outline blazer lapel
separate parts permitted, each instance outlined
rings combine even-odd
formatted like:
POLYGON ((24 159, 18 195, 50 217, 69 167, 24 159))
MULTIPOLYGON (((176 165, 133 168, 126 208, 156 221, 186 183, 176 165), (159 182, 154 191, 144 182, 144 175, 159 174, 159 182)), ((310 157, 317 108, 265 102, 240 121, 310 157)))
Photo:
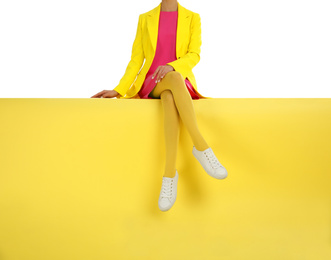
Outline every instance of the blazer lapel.
POLYGON ((151 43, 153 48, 154 53, 155 53, 157 41, 158 33, 159 17, 161 6, 161 2, 157 7, 152 10, 152 12, 148 15, 147 20, 147 26, 149 34, 149 38, 151 39, 151 43))
MULTIPOLYGON (((182 32, 185 32, 189 26, 189 20, 191 19, 187 19, 190 15, 191 14, 187 13, 185 8, 183 8, 177 1, 178 7, 178 19, 177 24, 176 45, 176 57, 178 58, 181 45, 183 42, 183 37, 187 36, 182 32)), ((153 9, 151 13, 148 16, 147 22, 147 26, 151 41, 151 44, 153 48, 154 54, 155 54, 158 36, 159 19, 161 7, 161 2, 157 7, 153 9)))

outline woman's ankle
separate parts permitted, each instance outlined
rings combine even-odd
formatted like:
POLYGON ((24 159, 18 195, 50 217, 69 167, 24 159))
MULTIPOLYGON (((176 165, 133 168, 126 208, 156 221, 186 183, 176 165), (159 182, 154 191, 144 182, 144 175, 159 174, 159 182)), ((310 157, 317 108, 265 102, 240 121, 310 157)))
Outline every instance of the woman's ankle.
POLYGON ((172 171, 168 172, 168 171, 164 173, 163 177, 174 178, 176 175, 176 170, 172 171))

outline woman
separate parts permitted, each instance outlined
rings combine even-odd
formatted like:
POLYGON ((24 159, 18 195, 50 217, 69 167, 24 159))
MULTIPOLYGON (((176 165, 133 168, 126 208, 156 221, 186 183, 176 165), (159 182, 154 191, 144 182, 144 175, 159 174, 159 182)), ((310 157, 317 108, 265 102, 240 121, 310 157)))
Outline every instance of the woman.
POLYGON ((227 177, 227 171, 220 163, 202 136, 198 128, 197 122, 192 99, 209 98, 201 95, 197 90, 195 78, 191 69, 200 61, 201 34, 201 24, 199 15, 183 7, 175 0, 163 0, 157 7, 139 16, 138 27, 132 49, 131 59, 119 84, 112 90, 104 90, 91 97, 94 98, 125 98, 160 99, 163 107, 166 154, 166 162, 158 204, 161 211, 167 211, 172 207, 176 199, 177 191, 178 174, 176 166, 179 126, 179 117, 181 118, 191 137, 194 144, 192 153, 209 175, 217 179, 223 179, 227 177), (144 59, 147 60, 141 69, 144 59))

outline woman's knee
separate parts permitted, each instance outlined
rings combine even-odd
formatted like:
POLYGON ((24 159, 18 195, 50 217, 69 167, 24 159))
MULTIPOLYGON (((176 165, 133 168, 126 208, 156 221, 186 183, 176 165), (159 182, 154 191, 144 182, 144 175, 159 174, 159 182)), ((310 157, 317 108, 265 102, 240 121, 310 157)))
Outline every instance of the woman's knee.
POLYGON ((173 94, 179 92, 185 91, 186 87, 186 85, 182 75, 179 72, 175 71, 169 71, 165 76, 156 86, 154 90, 153 88, 152 94, 158 97, 160 97, 162 92, 166 91, 164 90, 169 90, 173 94))
POLYGON ((184 79, 180 72, 176 71, 171 71, 167 73, 164 78, 165 80, 165 78, 173 80, 184 80, 184 79))
POLYGON ((161 99, 164 101, 170 102, 174 102, 173 94, 172 94, 171 90, 167 89, 163 91, 162 91, 160 95, 161 99))
POLYGON ((185 81, 183 77, 180 72, 174 71, 169 71, 162 80, 166 84, 166 88, 172 91, 172 92, 176 92, 184 90, 186 87, 185 81))

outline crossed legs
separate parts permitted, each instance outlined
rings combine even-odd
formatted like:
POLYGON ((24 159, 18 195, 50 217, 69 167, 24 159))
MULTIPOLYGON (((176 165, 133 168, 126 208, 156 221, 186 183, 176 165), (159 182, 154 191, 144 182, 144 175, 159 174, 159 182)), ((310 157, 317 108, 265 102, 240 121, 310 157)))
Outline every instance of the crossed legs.
POLYGON ((152 91, 149 96, 153 98, 161 98, 164 114, 164 129, 165 135, 166 157, 166 163, 164 177, 174 177, 176 172, 176 162, 179 133, 179 117, 182 119, 183 123, 187 129, 197 150, 202 151, 210 147, 208 145, 199 131, 197 121, 191 96, 187 89, 184 79, 180 73, 176 71, 172 71, 167 73, 163 79, 158 83, 152 91))

